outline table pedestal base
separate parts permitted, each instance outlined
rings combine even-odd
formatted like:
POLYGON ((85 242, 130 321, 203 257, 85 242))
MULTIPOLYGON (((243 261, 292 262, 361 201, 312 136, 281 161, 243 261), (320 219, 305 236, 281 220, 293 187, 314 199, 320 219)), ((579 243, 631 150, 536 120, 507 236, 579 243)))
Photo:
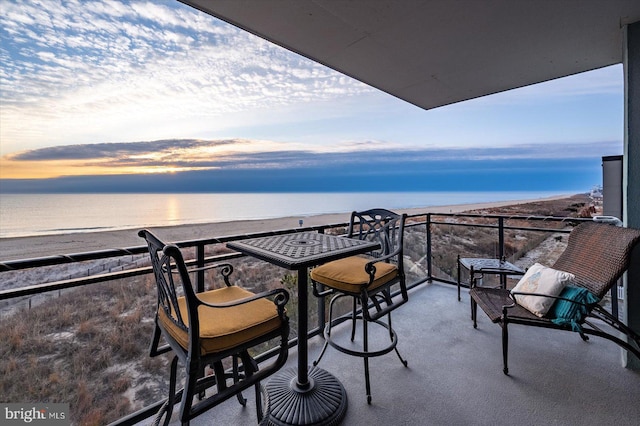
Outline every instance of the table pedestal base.
POLYGON ((297 370, 293 368, 284 371, 273 376, 264 387, 266 394, 265 414, 261 425, 277 426, 294 425, 338 425, 343 419, 347 409, 347 395, 343 386, 333 375, 322 369, 314 367, 308 371, 309 383, 308 389, 301 389, 297 384, 297 370))

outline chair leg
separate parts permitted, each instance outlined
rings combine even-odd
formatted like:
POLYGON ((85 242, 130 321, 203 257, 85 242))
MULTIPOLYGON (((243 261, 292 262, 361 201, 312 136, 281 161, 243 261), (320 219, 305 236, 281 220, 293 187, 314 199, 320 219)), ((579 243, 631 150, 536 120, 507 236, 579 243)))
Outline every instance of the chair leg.
POLYGON ((170 421, 172 415, 176 397, 175 396, 175 390, 177 377, 177 369, 178 357, 174 356, 171 363, 170 369, 170 373, 169 394, 167 399, 158 411, 154 420, 153 426, 158 426, 164 414, 165 418, 163 425, 165 426, 169 425, 170 421))
MULTIPOLYGON (((238 383, 239 379, 240 381, 239 368, 238 361, 238 357, 239 356, 235 355, 232 357, 233 361, 233 377, 234 383, 238 383)), ((238 401, 243 407, 246 406, 247 401, 242 394, 242 392, 238 392, 236 395, 238 401)))
POLYGON ((509 375, 508 366, 508 327, 506 321, 503 321, 502 326, 502 338, 503 360, 503 371, 505 375, 509 375))
POLYGON ((216 379, 217 391, 220 392, 224 391, 227 387, 225 375, 224 368, 221 361, 215 361, 212 365, 216 379))
POLYGON ((477 303, 473 297, 470 298, 471 302, 471 313, 473 324, 474 329, 477 329, 477 303))
POLYGON ((328 345, 328 339, 331 333, 332 324, 333 318, 333 309, 335 301, 341 296, 337 295, 332 298, 330 302, 329 309, 329 316, 328 321, 325 327, 325 341, 322 349, 320 354, 317 359, 313 363, 313 367, 318 365, 326 350, 328 345))
POLYGON ((404 359, 403 358, 399 352, 397 348, 398 347, 394 348, 395 351, 402 364, 405 366, 403 367, 408 367, 408 361, 404 359))
POLYGON ((262 395, 260 382, 255 383, 255 393, 256 407, 256 411, 258 423, 262 421, 263 417, 262 400, 262 395))
MULTIPOLYGON (((473 300, 470 293, 469 293, 471 301, 471 306, 470 304, 471 312, 471 317, 473 320, 474 315, 474 311, 473 300)), ((470 290, 475 287, 477 283, 476 279, 472 277, 473 281, 470 281, 470 290)))
POLYGON ((355 339, 356 328, 357 320, 357 314, 356 316, 357 308, 357 300, 354 296, 354 298, 352 298, 352 324, 351 339, 352 343, 355 339))
MULTIPOLYGON (((365 383, 367 399, 367 403, 371 404, 370 376, 369 375, 369 359, 365 354, 364 358, 365 378, 365 383)), ((363 351, 366 352, 368 351, 368 322, 365 320, 363 320, 363 351)))
MULTIPOLYGON (((391 313, 388 314, 389 335, 391 341, 393 341, 394 333, 392 326, 391 313)), ((399 351, 396 346, 394 350, 401 362, 405 367, 408 367, 408 361, 402 357, 399 351)))
MULTIPOLYGON (((202 365, 200 368, 200 372, 199 377, 204 378, 206 375, 206 369, 205 371, 206 365, 202 365)), ((206 392, 204 389, 199 391, 197 396, 200 401, 204 399, 206 394, 206 392)))
POLYGON ((313 366, 317 366, 321 360, 327 348, 328 344, 328 340, 325 340, 325 342, 323 346, 320 354, 317 359, 313 361, 313 366))
MULTIPOLYGON (((249 354, 246 350, 240 354, 243 364, 245 372, 245 376, 249 377, 259 371, 259 367, 257 363, 249 354)), ((261 422, 263 417, 261 384, 258 380, 255 385, 256 414, 259 423, 261 422)), ((246 405, 246 400, 247 399, 243 398, 245 404, 241 404, 244 406, 246 405)))
POLYGON ((165 424, 168 424, 168 419, 172 416, 174 406, 176 402, 176 387, 177 375, 178 357, 174 356, 171 363, 170 374, 169 394, 167 412, 166 417, 165 424))
POLYGON ((199 366, 194 365, 190 365, 187 369, 185 380, 185 383, 182 395, 182 399, 180 413, 181 425, 189 425, 189 420, 187 419, 190 414, 194 396, 196 395, 196 390, 199 377, 199 366))

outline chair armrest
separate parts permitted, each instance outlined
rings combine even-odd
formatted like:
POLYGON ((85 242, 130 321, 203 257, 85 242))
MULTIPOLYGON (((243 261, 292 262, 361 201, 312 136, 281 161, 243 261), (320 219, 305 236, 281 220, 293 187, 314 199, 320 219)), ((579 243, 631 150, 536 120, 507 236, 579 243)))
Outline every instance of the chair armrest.
POLYGON ((191 273, 209 270, 212 269, 220 269, 220 272, 227 287, 232 286, 231 282, 229 280, 230 275, 232 274, 234 269, 232 265, 228 263, 221 263, 217 264, 207 265, 203 267, 189 269, 188 272, 191 273))
POLYGON ((397 249, 390 253, 389 253, 386 255, 378 257, 374 257, 374 261, 373 259, 372 262, 369 263, 373 263, 383 261, 399 256, 399 255, 401 251, 400 249, 397 249))
POLYGON ((400 251, 397 250, 384 256, 374 258, 369 262, 365 266, 365 271, 369 274, 370 280, 370 285, 373 281, 375 276, 376 269, 375 264, 379 262, 383 262, 399 255, 400 251))
POLYGON ((510 291, 510 298, 515 301, 514 295, 535 296, 549 298, 558 299, 558 297, 540 293, 525 292, 517 291, 510 291))
POLYGON ((512 308, 516 306, 521 306, 517 301, 514 296, 517 295, 536 296, 540 297, 556 299, 561 299, 558 297, 539 293, 523 292, 515 291, 517 292, 511 291, 510 291, 508 296, 513 302, 512 304, 503 306, 503 312, 506 316, 507 311, 505 310, 512 308))
POLYGON ((273 302, 278 308, 279 310, 285 306, 289 299, 289 293, 284 289, 275 289, 258 293, 249 297, 225 303, 214 304, 203 301, 195 295, 198 299, 199 304, 213 308, 227 308, 242 305, 257 300, 265 298, 274 297, 273 302))
MULTIPOLYGON (((214 264, 201 267, 193 268, 188 268, 187 271, 189 273, 193 273, 207 270, 217 268, 223 268, 227 269, 230 271, 226 274, 230 275, 233 271, 233 266, 228 263, 222 263, 218 264, 214 264)), ((174 267, 171 268, 173 274, 179 274, 179 271, 174 267)), ((166 267, 164 264, 162 267, 166 273, 166 267)), ((176 266, 173 262, 171 266, 176 266)), ((223 269, 223 274, 225 270, 223 269)))
MULTIPOLYGON (((229 263, 215 263, 211 265, 202 266, 198 268, 188 268, 187 271, 190 274, 203 271, 207 271, 210 269, 219 269, 225 284, 227 287, 231 287, 233 285, 229 280, 229 278, 233 272, 233 266, 229 263)), ((171 274, 180 274, 177 268, 171 268, 171 274)), ((166 272, 166 266, 162 265, 162 269, 166 272)))
MULTIPOLYGON (((229 280, 230 275, 232 274, 234 269, 232 265, 228 263, 221 263, 208 265, 202 267, 188 268, 187 271, 189 273, 195 273, 212 269, 221 269, 221 273, 226 286, 233 286, 229 280)), ((178 269, 173 267, 171 269, 172 274, 178 274, 180 273, 178 269)), ((164 264, 162 267, 166 273, 166 267, 164 264)), ((174 264, 171 266, 175 266, 174 264)))
POLYGON ((509 292, 509 297, 513 303, 506 305, 502 305, 503 319, 507 319, 509 310, 516 306, 520 306, 515 299, 514 295, 522 295, 543 297, 552 299, 556 300, 562 300, 570 302, 574 304, 582 306, 589 310, 593 309, 593 307, 599 303, 597 301, 591 304, 585 303, 575 300, 559 296, 554 296, 546 294, 535 293, 525 292, 509 292))
POLYGON ((208 265, 201 267, 193 268, 189 268, 188 271, 190 273, 209 270, 210 269, 220 268, 224 268, 222 272, 224 275, 226 269, 230 270, 229 271, 227 275, 230 275, 233 271, 233 267, 231 264, 227 263, 219 263, 221 264, 216 264, 208 265))

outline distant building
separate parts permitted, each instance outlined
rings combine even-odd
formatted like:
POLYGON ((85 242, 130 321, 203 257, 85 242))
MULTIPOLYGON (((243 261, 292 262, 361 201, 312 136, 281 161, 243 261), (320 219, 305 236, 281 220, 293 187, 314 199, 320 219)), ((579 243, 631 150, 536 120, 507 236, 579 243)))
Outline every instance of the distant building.
POLYGON ((603 190, 601 185, 595 185, 592 189, 589 196, 595 202, 602 202, 603 198, 603 190))

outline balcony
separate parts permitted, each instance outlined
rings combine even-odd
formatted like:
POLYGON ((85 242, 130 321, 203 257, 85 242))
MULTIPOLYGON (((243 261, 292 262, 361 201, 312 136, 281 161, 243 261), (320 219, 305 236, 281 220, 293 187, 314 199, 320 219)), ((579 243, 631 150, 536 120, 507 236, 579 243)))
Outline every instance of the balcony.
MULTIPOLYGON (((394 312, 394 326, 399 334, 399 349, 410 365, 405 369, 393 353, 371 360, 372 384, 372 405, 367 405, 366 401, 362 359, 347 356, 329 348, 325 354, 320 366, 335 375, 344 384, 350 402, 343 425, 567 425, 571 424, 592 425, 636 425, 640 415, 640 373, 620 367, 620 348, 610 342, 595 338, 585 343, 575 334, 515 325, 510 326, 510 377, 502 373, 501 333, 499 326, 492 324, 482 313, 475 331, 470 320, 468 292, 463 292, 462 302, 457 302, 456 288, 445 283, 420 284, 410 292, 410 302, 394 312)), ((253 402, 253 391, 244 393, 250 402, 243 409, 234 398, 192 421, 193 425, 225 424, 242 425, 257 424, 253 402)), ((317 336, 310 340, 310 359, 318 354, 323 341, 317 336)), ((293 369, 296 361, 296 351, 292 349, 288 363, 293 369)), ((335 333, 343 332, 337 327, 335 333)))
MULTIPOLYGON (((621 367, 621 348, 608 341, 594 337, 585 344, 577 334, 514 325, 510 327, 510 377, 502 374, 501 331, 480 311, 478 329, 471 324, 468 293, 463 289, 462 301, 458 302, 452 260, 459 254, 483 256, 505 256, 512 261, 549 263, 554 251, 532 254, 532 248, 547 240, 561 245, 571 223, 580 222, 580 218, 459 214, 417 214, 410 216, 405 248, 407 276, 412 285, 409 302, 394 313, 394 326, 399 334, 399 349, 410 365, 405 369, 393 353, 371 360, 373 404, 366 403, 362 360, 328 349, 320 366, 333 374, 345 385, 350 404, 343 424, 594 424, 636 424, 640 414, 640 372, 621 367)), ((4 382, 1 393, 8 396, 18 388, 26 388, 25 397, 7 397, 9 402, 46 401, 85 405, 83 414, 76 414, 75 424, 151 424, 155 401, 163 399, 167 375, 166 359, 149 359, 146 349, 148 331, 129 330, 135 324, 149 327, 155 293, 149 267, 144 265, 146 247, 138 247, 0 263, 0 279, 4 280, 15 269, 38 269, 46 277, 22 288, 0 290, 0 301, 11 306, 0 318, 10 338, 0 344, 6 378, 10 372, 13 383, 4 382), (82 303, 91 305, 92 316, 83 317, 67 331, 39 311, 42 306, 57 307, 69 323, 74 308, 64 296, 78 293, 82 303), (97 357, 107 373, 99 383, 88 380, 95 372, 82 367, 97 346, 103 346, 118 347, 114 355, 97 357), (81 392, 65 387, 52 393, 72 363, 80 364, 81 392), (64 264, 83 267, 85 261, 92 265, 85 277, 54 276, 47 268, 59 268, 64 264), (21 341, 21 332, 27 328, 42 328, 32 341, 21 341), (108 327, 106 317, 112 318, 118 333, 102 336, 101 329, 108 327), (95 267, 95 262, 115 262, 125 269, 119 273, 109 266, 95 267), (91 407, 107 399, 112 401, 101 413, 91 407), (145 374, 129 374, 133 364, 145 366, 145 374), (147 298, 145 303, 132 303, 129 297, 134 293, 147 298), (42 375, 42 383, 31 385, 33 375, 42 375), (87 351, 87 357, 76 360, 78 352, 87 351)), ((287 272, 225 250, 224 243, 247 236, 233 236, 180 243, 197 265, 221 261, 233 261, 241 286, 254 281, 252 270, 272 285, 287 284, 287 272)), ((243 409, 234 398, 195 419, 192 424, 256 424, 252 390, 246 392, 249 404, 243 409)), ((323 341, 319 335, 323 314, 310 319, 310 361, 318 355, 323 341)), ((343 232, 344 223, 302 229, 320 232, 343 232)), ((295 367, 297 356, 293 341, 288 366, 295 367)), ((612 311, 617 311, 616 296, 609 301, 612 311)), ((320 311, 323 304, 310 301, 320 311)), ((276 232, 297 232, 302 228, 276 232)))

